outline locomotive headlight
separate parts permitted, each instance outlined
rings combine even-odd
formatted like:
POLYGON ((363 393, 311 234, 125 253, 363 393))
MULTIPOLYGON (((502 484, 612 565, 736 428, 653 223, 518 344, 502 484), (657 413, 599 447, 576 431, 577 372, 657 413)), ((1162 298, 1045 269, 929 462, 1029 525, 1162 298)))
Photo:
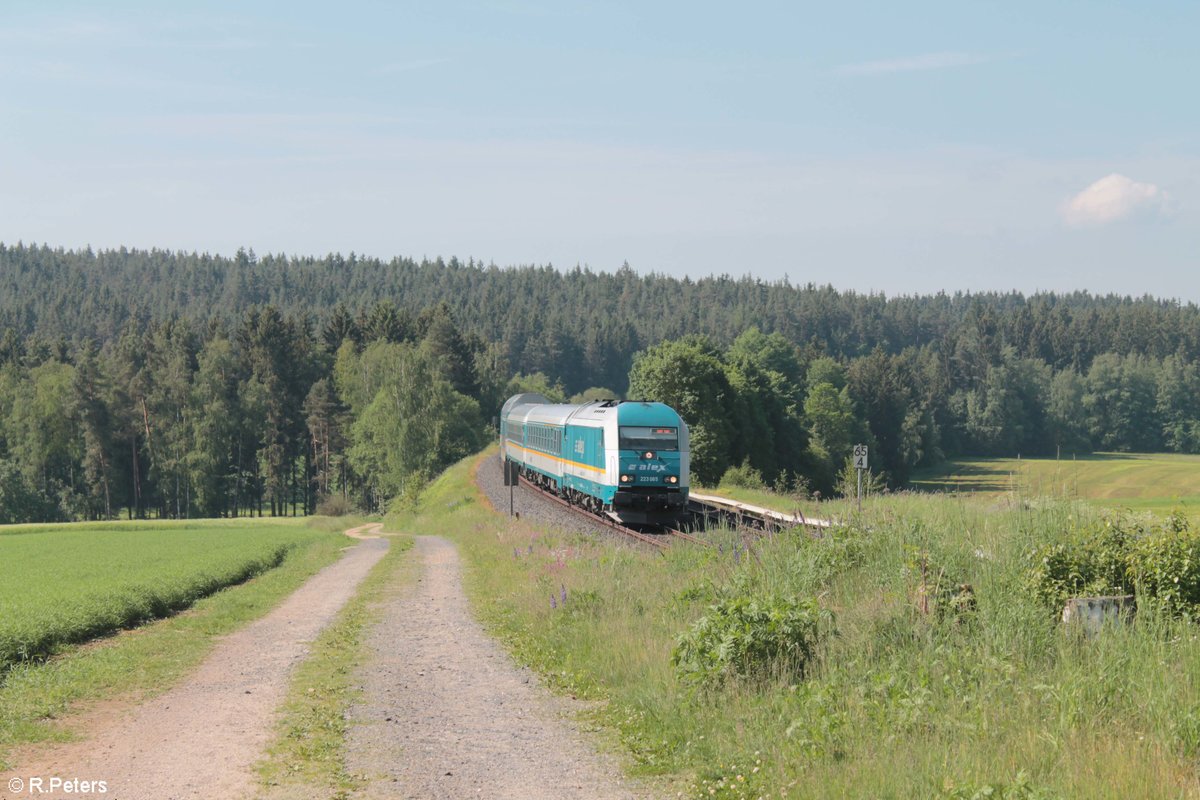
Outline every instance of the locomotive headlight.
POLYGON ((670 484, 678 484, 678 477, 673 475, 666 477, 666 482, 670 484))
POLYGON ((622 474, 620 477, 620 481, 623 483, 630 483, 633 479, 631 475, 622 474))

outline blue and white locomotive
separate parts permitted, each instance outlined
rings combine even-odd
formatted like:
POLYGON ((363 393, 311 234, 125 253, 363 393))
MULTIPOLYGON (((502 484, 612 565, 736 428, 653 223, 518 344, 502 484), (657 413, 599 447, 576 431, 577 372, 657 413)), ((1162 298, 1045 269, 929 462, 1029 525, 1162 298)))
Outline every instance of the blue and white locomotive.
POLYGON ((516 463, 525 478, 581 507, 633 524, 672 524, 686 512, 689 488, 689 442, 687 425, 671 407, 657 402, 601 400, 578 405, 552 404, 541 394, 527 393, 513 396, 503 405, 500 416, 501 461, 516 463))

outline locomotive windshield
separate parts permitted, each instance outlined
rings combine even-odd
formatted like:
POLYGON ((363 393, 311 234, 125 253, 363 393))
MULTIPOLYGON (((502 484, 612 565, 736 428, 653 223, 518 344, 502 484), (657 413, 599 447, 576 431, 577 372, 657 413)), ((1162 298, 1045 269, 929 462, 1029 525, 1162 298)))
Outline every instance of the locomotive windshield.
POLYGON ((673 451, 678 450, 678 432, 676 427, 662 427, 620 426, 619 431, 619 448, 623 450, 640 450, 673 451))

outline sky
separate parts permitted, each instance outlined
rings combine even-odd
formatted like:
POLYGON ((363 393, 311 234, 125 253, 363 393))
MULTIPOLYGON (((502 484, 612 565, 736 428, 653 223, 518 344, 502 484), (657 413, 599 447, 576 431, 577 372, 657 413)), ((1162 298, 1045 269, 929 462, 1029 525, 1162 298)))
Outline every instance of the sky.
POLYGON ((968 2, 708 3, 497 0, 493 2, 80 2, 5 0, 0 6, 0 241, 100 248, 124 246, 232 254, 241 246, 263 253, 472 258, 497 265, 548 264, 698 277, 726 273, 891 295, 986 290, 1115 292, 1200 302, 1200 47, 1200 4, 1192 2, 968 2))

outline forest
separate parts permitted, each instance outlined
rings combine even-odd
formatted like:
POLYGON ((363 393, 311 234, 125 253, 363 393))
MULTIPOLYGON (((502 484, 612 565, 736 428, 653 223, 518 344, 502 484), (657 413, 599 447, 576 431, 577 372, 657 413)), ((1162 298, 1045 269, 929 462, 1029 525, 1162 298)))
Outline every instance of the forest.
POLYGON ((730 468, 799 491, 835 491, 851 443, 867 442, 884 481, 901 487, 914 470, 956 455, 1044 455, 1109 451, 1200 452, 1200 308, 1172 300, 1074 294, 965 293, 894 297, 727 275, 698 279, 548 266, 501 268, 472 261, 268 256, 241 249, 233 258, 157 250, 80 250, 0 243, 0 522, 154 516, 280 515, 351 506, 376 509, 413 495, 436 470, 485 443, 499 405, 511 391, 534 388, 556 397, 621 396, 672 402, 692 425, 696 477, 711 484, 730 468))

